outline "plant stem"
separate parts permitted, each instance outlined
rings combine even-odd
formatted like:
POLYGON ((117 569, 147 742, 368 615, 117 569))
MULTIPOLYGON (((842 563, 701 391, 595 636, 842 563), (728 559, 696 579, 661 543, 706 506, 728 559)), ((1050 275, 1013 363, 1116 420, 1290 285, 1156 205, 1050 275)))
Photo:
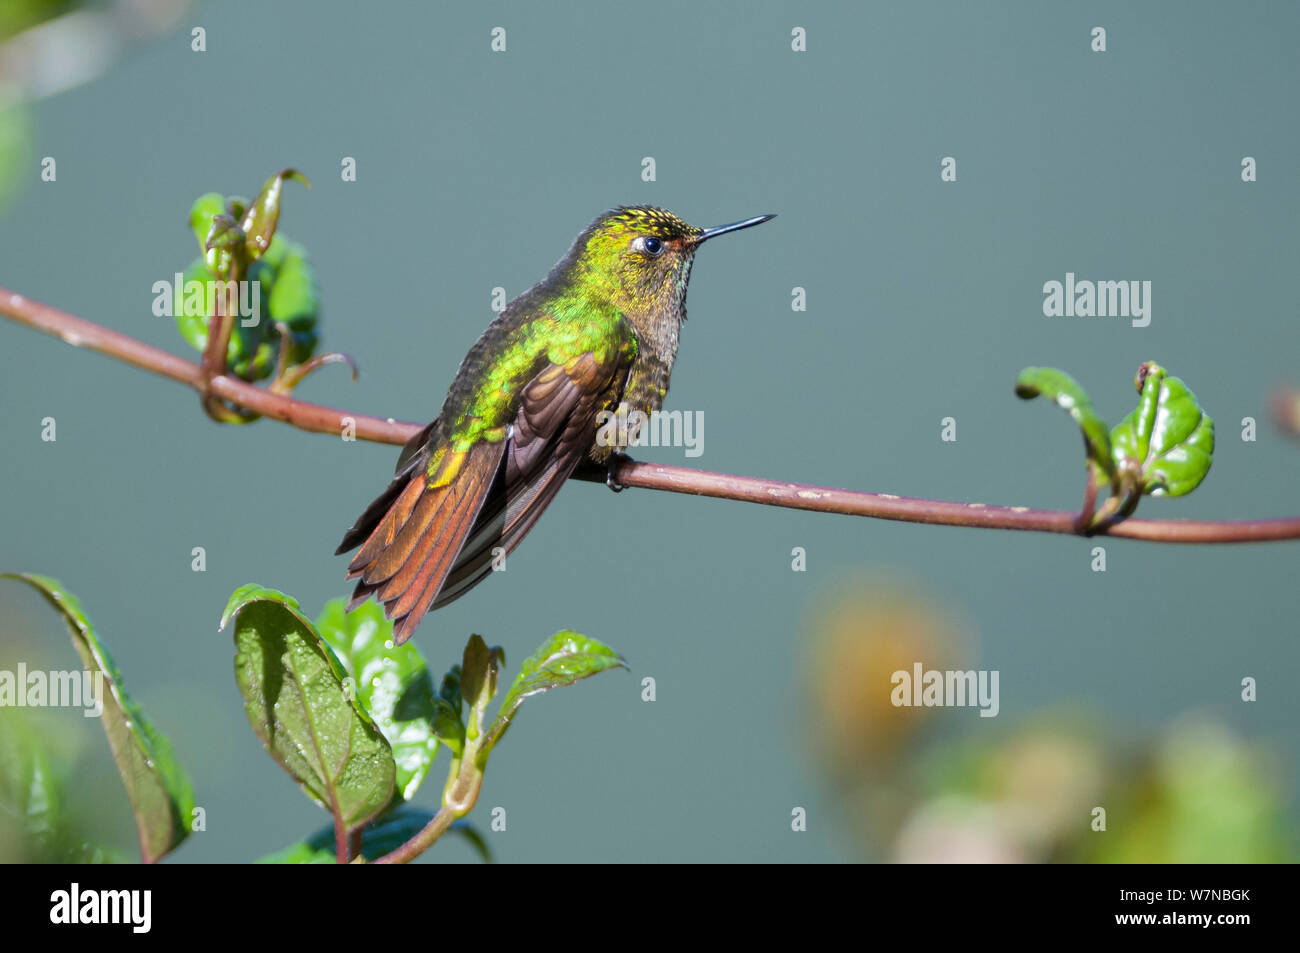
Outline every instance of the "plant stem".
MULTIPOLYGON (((805 510, 927 524, 1079 535, 1101 535, 1149 541, 1202 544, 1276 541, 1300 538, 1300 517, 1247 520, 1198 521, 1125 518, 1090 534, 1081 533, 1076 512, 920 499, 723 474, 625 459, 615 464, 615 480, 625 486, 749 502, 805 510)), ((0 314, 77 346, 87 348, 174 380, 203 393, 205 380, 198 364, 0 287, 0 314)), ((309 432, 341 434, 349 421, 357 440, 402 445, 421 428, 416 424, 342 411, 273 393, 223 374, 207 382, 208 393, 234 405, 309 432)), ((605 473, 588 470, 574 474, 575 479, 604 483, 605 473)))
POLYGON ((208 415, 219 422, 226 419, 227 413, 211 395, 207 387, 213 378, 226 374, 228 347, 232 329, 233 315, 229 308, 228 284, 223 283, 214 297, 212 312, 209 317, 207 342, 199 363, 200 373, 200 384, 199 391, 203 408, 208 415))
POLYGON ((347 864, 351 861, 350 850, 350 845, 348 833, 344 825, 342 817, 337 808, 333 813, 333 817, 336 847, 336 863, 341 864, 347 864))
MULTIPOLYGON (((59 338, 74 346, 87 348, 147 371, 167 377, 202 393, 202 371, 198 364, 102 326, 0 288, 0 313, 18 322, 59 338)), ((418 425, 335 410, 266 391, 240 380, 218 375, 210 383, 210 393, 232 403, 309 432, 342 434, 345 419, 354 419, 357 439, 399 445, 420 429, 418 425)))
POLYGON ((404 864, 409 863, 430 847, 450 828, 457 818, 455 811, 444 805, 420 832, 395 850, 375 860, 374 864, 404 864))

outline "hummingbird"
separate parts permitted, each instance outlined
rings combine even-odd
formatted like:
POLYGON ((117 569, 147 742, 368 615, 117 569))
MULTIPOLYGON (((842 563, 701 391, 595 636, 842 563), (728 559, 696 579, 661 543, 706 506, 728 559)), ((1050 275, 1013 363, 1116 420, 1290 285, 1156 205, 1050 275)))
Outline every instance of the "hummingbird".
POLYGON ((394 639, 399 645, 409 639, 426 613, 462 596, 490 573, 495 558, 516 548, 564 483, 579 465, 604 467, 611 489, 618 449, 633 444, 641 417, 662 407, 676 358, 690 272, 697 249, 711 238, 764 223, 775 216, 763 215, 711 228, 694 227, 665 209, 651 206, 620 206, 600 216, 578 235, 565 255, 541 281, 509 302, 464 357, 437 417, 412 438, 399 454, 394 478, 346 533, 335 555, 360 547, 348 565, 347 578, 358 580, 348 610, 374 596, 394 623, 394 639), (614 412, 618 434, 597 439, 602 412, 614 412))

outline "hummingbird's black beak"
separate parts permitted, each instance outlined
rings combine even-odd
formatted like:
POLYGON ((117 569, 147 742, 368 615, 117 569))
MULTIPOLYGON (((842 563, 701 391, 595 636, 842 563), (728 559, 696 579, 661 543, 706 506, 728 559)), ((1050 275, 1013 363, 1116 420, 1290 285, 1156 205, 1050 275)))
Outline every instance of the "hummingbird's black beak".
POLYGON ((709 239, 719 235, 747 228, 761 224, 775 218, 775 214, 768 214, 728 224, 705 229, 695 240, 696 245, 700 244, 709 239))

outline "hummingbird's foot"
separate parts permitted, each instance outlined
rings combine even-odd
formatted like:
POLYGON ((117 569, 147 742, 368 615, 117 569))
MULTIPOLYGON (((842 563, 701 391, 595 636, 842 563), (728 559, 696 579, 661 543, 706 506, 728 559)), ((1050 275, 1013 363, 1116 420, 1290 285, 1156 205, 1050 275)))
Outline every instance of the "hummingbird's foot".
POLYGON ((606 469, 606 484, 609 489, 617 493, 625 489, 625 486, 616 480, 616 474, 622 463, 632 460, 627 454, 615 451, 611 456, 606 469))

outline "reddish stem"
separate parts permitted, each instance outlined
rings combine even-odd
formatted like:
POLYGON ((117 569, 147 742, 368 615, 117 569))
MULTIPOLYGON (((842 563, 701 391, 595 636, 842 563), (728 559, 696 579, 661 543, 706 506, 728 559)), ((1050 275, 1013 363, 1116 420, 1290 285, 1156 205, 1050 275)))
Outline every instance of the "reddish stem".
MULTIPOLYGON (((1079 513, 911 498, 730 475, 628 460, 616 464, 614 478, 625 486, 736 500, 798 509, 928 524, 1080 535, 1079 513)), ((0 287, 0 313, 25 325, 203 391, 204 375, 198 364, 0 287)), ((419 430, 421 425, 337 410, 270 392, 225 375, 211 378, 208 392, 237 406, 307 431, 339 435, 350 420, 357 440, 402 445, 419 430)), ((1128 518, 1107 526, 1094 535, 1177 543, 1230 543, 1300 539, 1300 516, 1270 519, 1201 521, 1128 518)), ((575 473, 575 479, 604 482, 604 473, 575 473)))

